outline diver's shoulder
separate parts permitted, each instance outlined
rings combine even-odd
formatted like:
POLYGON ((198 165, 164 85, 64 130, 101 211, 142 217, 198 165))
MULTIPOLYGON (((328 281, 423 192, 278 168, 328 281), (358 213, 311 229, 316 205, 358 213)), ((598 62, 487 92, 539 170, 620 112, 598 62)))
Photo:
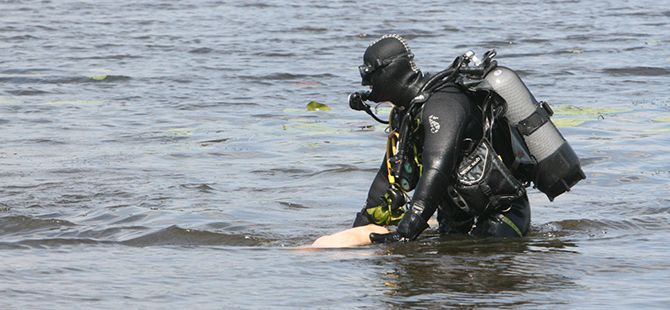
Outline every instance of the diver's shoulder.
POLYGON ((471 104, 471 99, 467 93, 460 88, 456 86, 447 86, 440 89, 431 94, 430 98, 426 101, 426 105, 434 105, 449 106, 453 104, 471 104))

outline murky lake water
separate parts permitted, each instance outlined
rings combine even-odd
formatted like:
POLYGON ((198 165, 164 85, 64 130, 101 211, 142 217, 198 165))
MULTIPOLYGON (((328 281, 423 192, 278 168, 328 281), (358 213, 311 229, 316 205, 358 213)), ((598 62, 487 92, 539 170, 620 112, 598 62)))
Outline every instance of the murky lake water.
POLYGON ((288 1, 9 1, 0 1, 0 298, 0 309, 147 308, 355 308, 668 308, 670 275, 670 181, 670 8, 661 1, 524 1, 519 2, 465 1, 447 6, 438 1, 420 1, 413 6, 375 1, 307 1, 299 5, 288 1), (356 68, 368 43, 386 32, 404 33, 424 71, 437 72, 469 48, 479 53, 495 47, 500 63, 518 70, 536 96, 553 104, 556 122, 581 158, 588 179, 552 203, 536 190, 530 194, 534 227, 530 236, 519 241, 476 240, 425 234, 418 242, 340 250, 303 251, 293 247, 311 242, 315 237, 348 227, 364 200, 385 144, 384 130, 365 115, 348 109, 347 92, 360 89, 356 68), (309 112, 304 108, 312 99, 332 106, 332 111, 309 112))

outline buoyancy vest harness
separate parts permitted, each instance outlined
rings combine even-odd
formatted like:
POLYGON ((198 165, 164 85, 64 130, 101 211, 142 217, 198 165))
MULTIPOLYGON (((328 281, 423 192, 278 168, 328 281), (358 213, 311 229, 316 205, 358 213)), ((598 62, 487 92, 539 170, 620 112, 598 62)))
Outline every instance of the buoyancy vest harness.
MULTIPOLYGON (((532 185, 547 195, 550 200, 567 191, 585 177, 577 156, 549 118, 553 113, 546 102, 537 102, 515 72, 508 68, 499 66, 495 60, 495 50, 485 52, 480 64, 471 50, 456 58, 449 68, 430 77, 401 117, 392 109, 390 119, 397 118, 401 126, 391 126, 387 146, 387 171, 390 184, 389 207, 395 209, 407 202, 407 193, 415 187, 422 169, 415 134, 420 126, 420 113, 424 104, 433 93, 452 84, 474 95, 487 94, 480 107, 485 115, 483 119, 483 137, 463 158, 453 178, 458 181, 449 189, 449 195, 456 204, 471 212, 479 212, 502 202, 519 197, 525 193, 524 187, 532 185), (492 146, 491 130, 497 118, 505 121, 509 129, 509 142, 514 159, 502 161, 492 146), (394 197, 399 201, 392 201, 394 197)), ((364 110, 372 115, 364 101, 368 98, 366 93, 353 93, 350 97, 350 106, 356 110, 364 110)))
MULTIPOLYGON (((424 85, 407 110, 400 128, 398 142, 398 157, 401 166, 413 147, 404 143, 413 139, 406 136, 413 131, 413 127, 423 105, 433 93, 447 86, 454 85, 471 94, 485 99, 478 103, 483 111, 496 112, 484 118, 484 132, 490 132, 494 122, 499 119, 507 123, 510 148, 514 158, 505 160, 506 165, 514 177, 521 181, 526 186, 532 185, 547 195, 550 200, 567 191, 586 176, 580 166, 578 157, 550 119, 554 113, 546 102, 538 102, 515 72, 508 68, 499 66, 494 58, 497 52, 492 50, 485 53, 480 64, 471 50, 457 57, 449 68, 432 76, 424 85)), ((470 154, 474 158, 484 159, 486 154, 494 154, 484 150, 492 150, 490 134, 488 141, 477 143, 478 156, 470 154)), ((396 167, 395 172, 402 171, 396 167)), ((467 155, 463 161, 469 160, 467 155)))

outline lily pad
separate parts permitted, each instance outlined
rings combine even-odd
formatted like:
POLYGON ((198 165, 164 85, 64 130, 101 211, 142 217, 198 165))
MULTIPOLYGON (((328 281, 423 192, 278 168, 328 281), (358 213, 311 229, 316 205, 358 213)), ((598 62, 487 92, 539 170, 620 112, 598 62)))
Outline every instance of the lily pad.
POLYGON ((6 105, 16 104, 18 101, 12 98, 8 97, 0 96, 0 104, 8 104, 6 105))
POLYGON ((595 119, 604 119, 606 114, 615 114, 629 111, 631 109, 603 107, 583 107, 571 105, 563 105, 552 107, 555 113, 551 121, 558 127, 576 127, 581 125, 587 121, 595 119))
POLYGON ((307 111, 330 111, 331 109, 328 105, 315 101, 310 101, 306 106, 307 111))
POLYGON ((108 77, 108 75, 96 75, 92 76, 89 76, 90 79, 96 81, 103 81, 107 79, 108 77))
POLYGON ((191 136, 193 132, 193 129, 191 128, 169 128, 165 131, 168 135, 177 136, 191 136))
POLYGON ((552 119, 552 122, 558 127, 576 127, 584 123, 585 121, 586 120, 576 119, 552 119))
POLYGON ((662 123, 670 123, 670 116, 665 116, 667 117, 663 117, 653 118, 652 120, 653 122, 662 123))
POLYGON ((313 133, 324 133, 333 131, 334 129, 324 123, 310 119, 302 118, 297 118, 289 121, 289 123, 282 125, 282 130, 297 129, 303 131, 307 131, 313 133))
POLYGON ((668 128, 658 128, 650 129, 646 130, 646 132, 659 134, 664 133, 669 133, 670 131, 670 127, 668 128))
POLYGON ((619 113, 626 112, 630 110, 619 108, 595 107, 580 107, 571 105, 562 106, 552 107, 556 115, 576 115, 589 116, 594 117, 602 114, 619 113))
POLYGON ((98 105, 103 104, 103 102, 98 100, 82 100, 75 99, 71 100, 52 100, 47 102, 47 104, 54 105, 98 105))

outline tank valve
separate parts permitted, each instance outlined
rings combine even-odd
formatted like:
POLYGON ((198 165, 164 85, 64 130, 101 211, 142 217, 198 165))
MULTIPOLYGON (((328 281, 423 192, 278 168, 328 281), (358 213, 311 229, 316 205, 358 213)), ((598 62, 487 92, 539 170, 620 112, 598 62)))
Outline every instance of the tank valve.
POLYGON ((479 60, 476 56, 474 51, 470 50, 469 50, 463 54, 464 57, 467 61, 467 63, 471 63, 475 66, 479 66, 480 65, 480 61, 479 60))

